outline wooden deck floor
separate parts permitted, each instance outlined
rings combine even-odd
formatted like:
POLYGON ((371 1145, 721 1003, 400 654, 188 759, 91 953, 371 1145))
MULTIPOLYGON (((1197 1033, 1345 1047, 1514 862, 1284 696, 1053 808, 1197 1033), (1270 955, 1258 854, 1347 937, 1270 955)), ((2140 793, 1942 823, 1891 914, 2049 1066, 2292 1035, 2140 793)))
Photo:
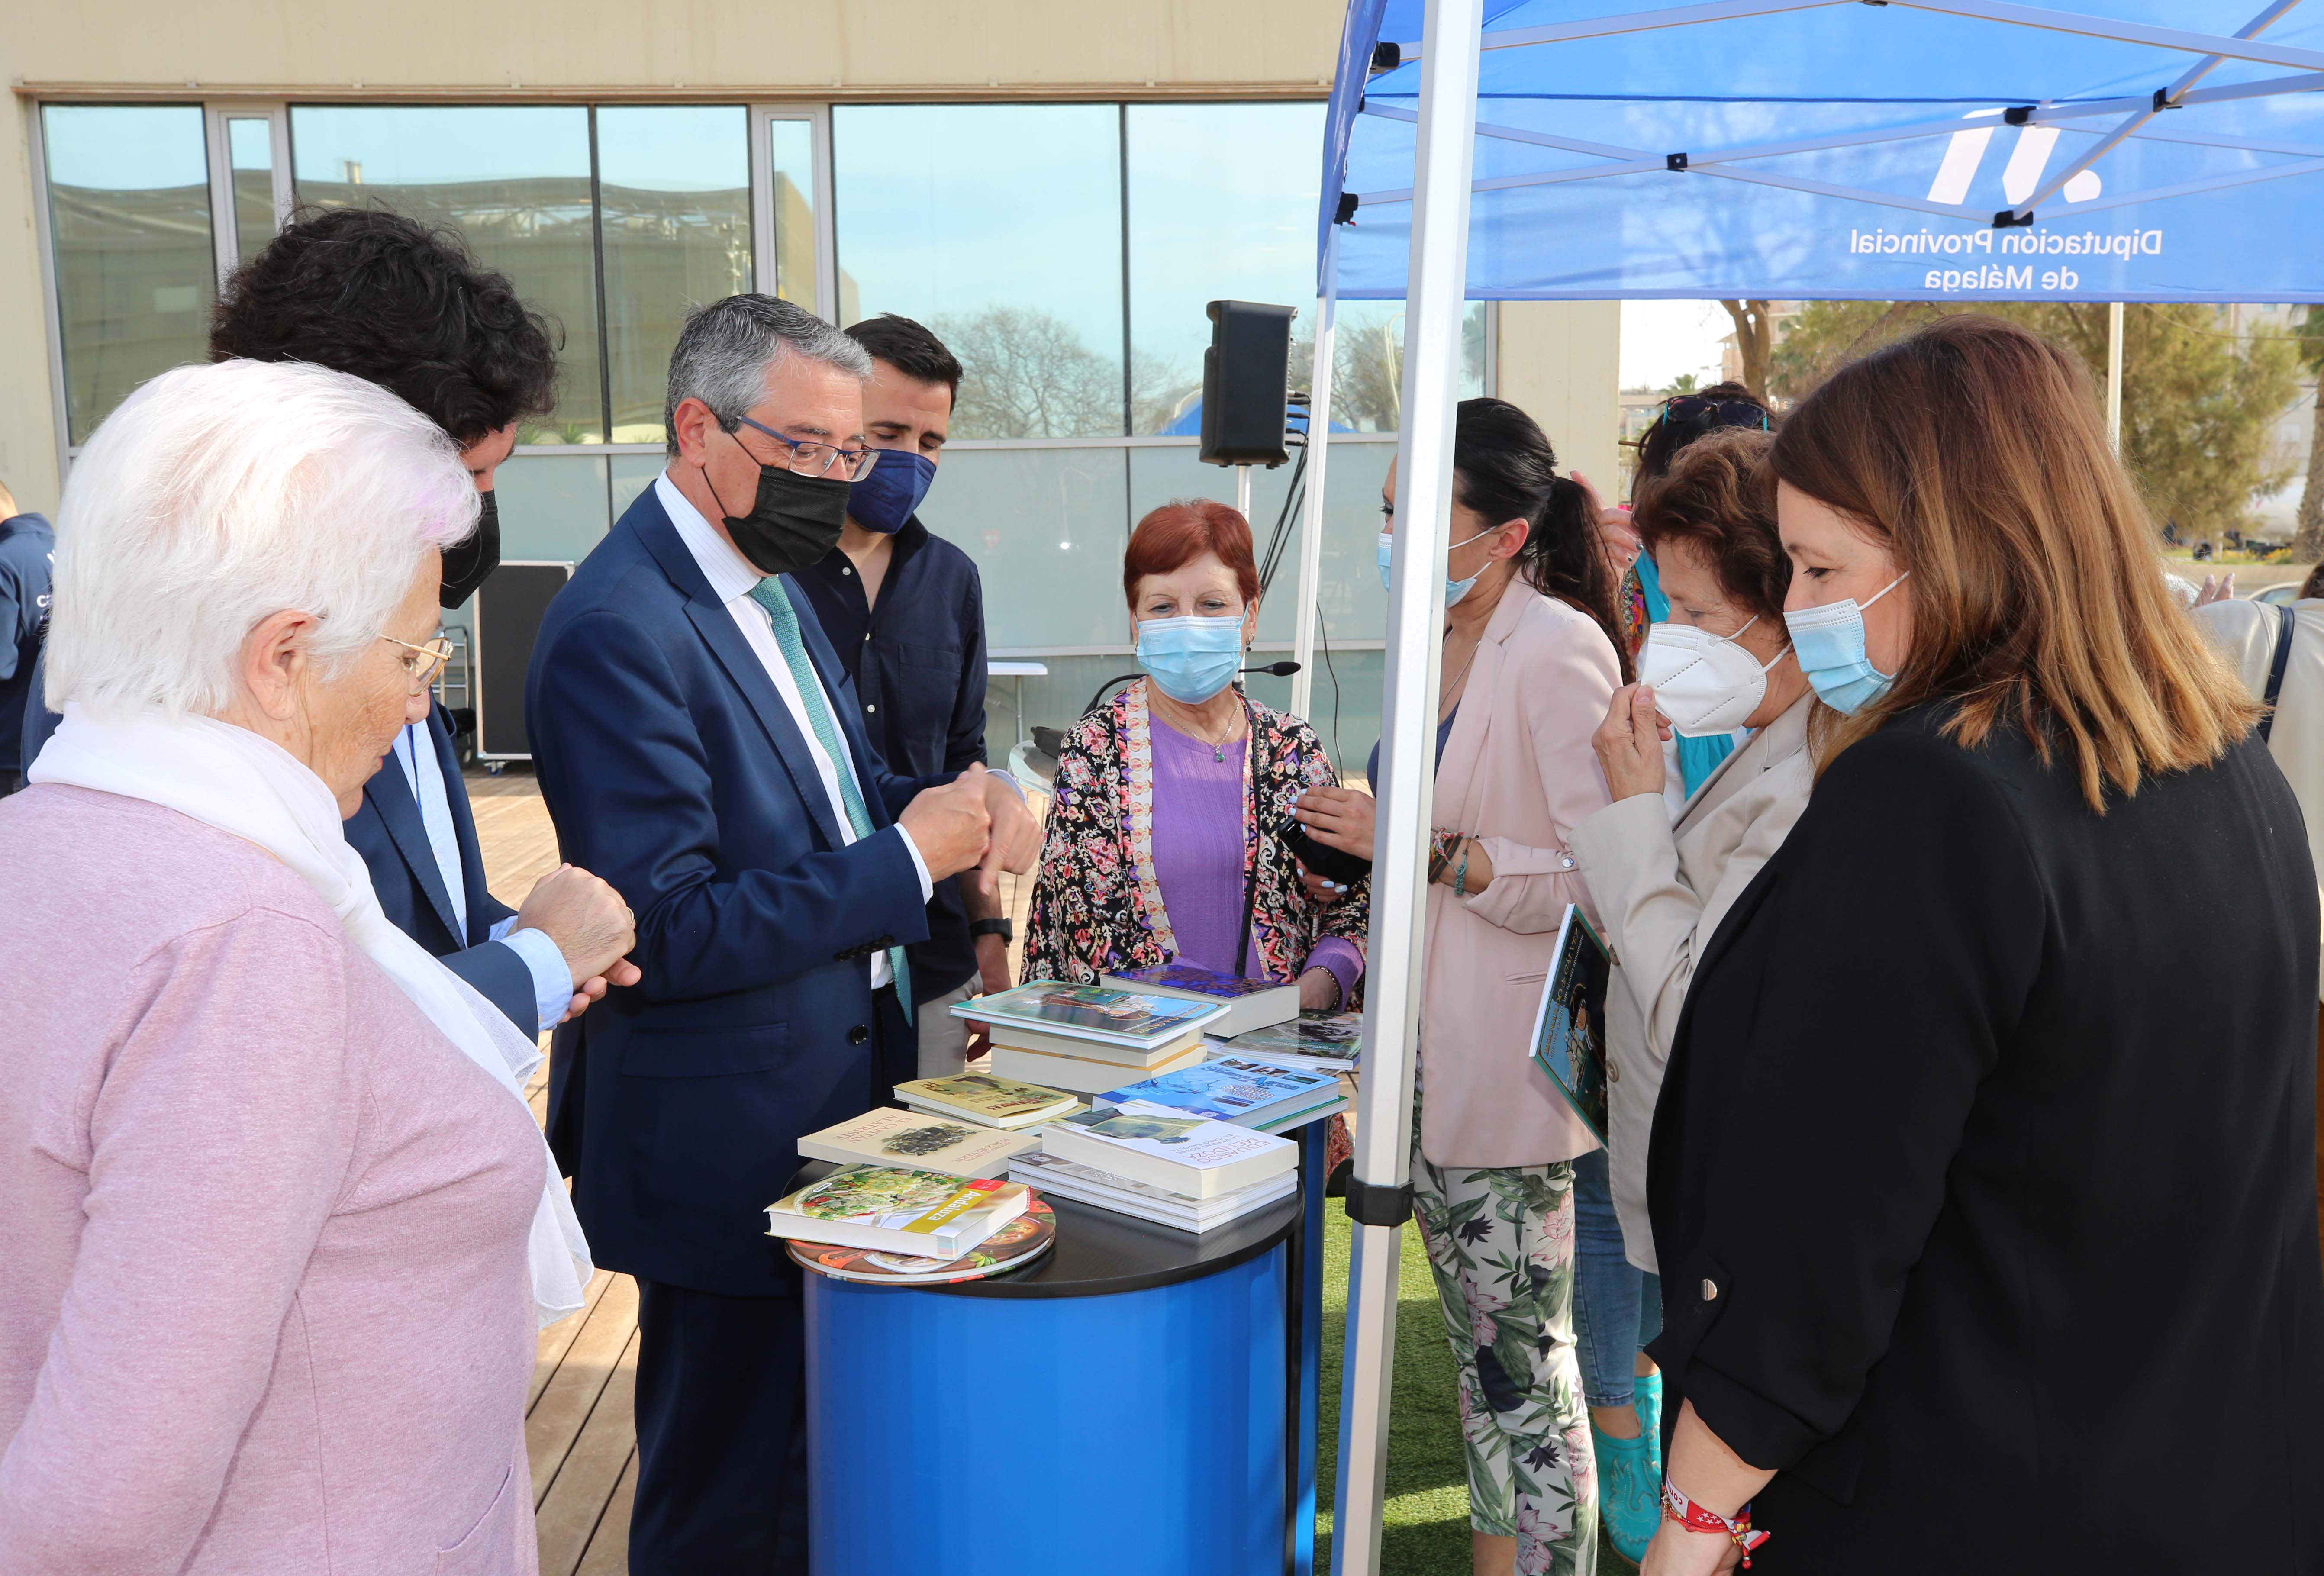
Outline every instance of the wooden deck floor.
MULTIPOLYGON (((632 1278, 600 1270, 592 1281, 586 1308, 541 1332, 529 1405, 527 1431, 542 1576, 626 1576, 626 1547, 636 1470, 636 1444, 632 1406, 637 1354, 637 1288, 632 1278)), ((530 773, 515 768, 497 779, 475 771, 466 778, 490 886, 503 901, 519 904, 532 884, 558 863, 554 831, 530 773)), ((1003 874, 1003 898, 1021 926, 1031 885, 1003 874)), ((546 1065, 527 1090, 537 1118, 546 1115, 546 1065)))

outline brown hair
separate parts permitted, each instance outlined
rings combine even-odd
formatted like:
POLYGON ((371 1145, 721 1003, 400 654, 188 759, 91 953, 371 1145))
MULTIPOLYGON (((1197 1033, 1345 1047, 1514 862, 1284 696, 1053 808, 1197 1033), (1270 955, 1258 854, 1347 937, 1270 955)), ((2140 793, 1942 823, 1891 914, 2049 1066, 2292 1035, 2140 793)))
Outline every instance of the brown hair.
POLYGON ((1214 554, 1234 576, 1244 604, 1256 602, 1261 589, 1250 526, 1242 515, 1226 504, 1204 498, 1170 502, 1148 512, 1133 530, 1126 549, 1123 579, 1126 599, 1135 611, 1139 580, 1149 575, 1170 574, 1208 553, 1214 554))
POLYGON ((1770 496, 1759 475, 1774 438, 1758 429, 1729 428, 1711 430, 1683 448, 1662 475, 1646 484, 1637 500, 1632 521, 1647 552, 1658 552, 1664 544, 1683 540, 1698 549, 1710 564, 1725 597, 1779 628, 1791 576, 1790 560, 1783 549, 1770 496))
POLYGON ((1980 744, 1998 724, 2019 726, 2045 764, 2056 749, 2071 761, 2086 800, 2101 814, 2107 787, 2132 795, 2143 777, 2206 766, 2245 735, 2261 714, 2172 599, 2154 558, 2153 521, 2108 447, 2087 372, 2070 353, 2028 330, 1988 318, 1951 315, 1835 373, 1784 421, 1769 454, 1772 475, 1849 517, 1910 574, 1895 593, 1912 598, 1912 644, 1890 692, 1836 728, 1823 764, 1904 710, 1936 700, 1954 703, 1944 732, 1967 748, 1980 744))

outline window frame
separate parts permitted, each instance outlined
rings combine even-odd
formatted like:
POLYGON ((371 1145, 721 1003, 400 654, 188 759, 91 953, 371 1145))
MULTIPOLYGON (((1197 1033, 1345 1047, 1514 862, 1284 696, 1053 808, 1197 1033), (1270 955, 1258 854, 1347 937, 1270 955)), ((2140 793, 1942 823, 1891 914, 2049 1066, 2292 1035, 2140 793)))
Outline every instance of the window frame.
POLYGON ((213 244, 219 290, 239 261, 239 226, 236 213, 228 122, 232 120, 265 120, 269 128, 274 231, 280 232, 296 203, 290 165, 288 100, 218 100, 203 102, 213 244))

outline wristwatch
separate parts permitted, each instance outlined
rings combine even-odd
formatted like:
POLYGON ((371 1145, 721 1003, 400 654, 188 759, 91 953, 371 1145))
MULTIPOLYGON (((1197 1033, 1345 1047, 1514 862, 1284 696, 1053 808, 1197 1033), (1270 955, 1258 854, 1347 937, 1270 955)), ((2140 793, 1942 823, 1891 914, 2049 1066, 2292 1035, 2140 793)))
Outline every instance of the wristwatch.
POLYGON ((989 935, 998 935, 1006 943, 1013 942, 1013 926, 1011 921, 1004 917, 974 920, 970 924, 970 933, 973 939, 989 935))

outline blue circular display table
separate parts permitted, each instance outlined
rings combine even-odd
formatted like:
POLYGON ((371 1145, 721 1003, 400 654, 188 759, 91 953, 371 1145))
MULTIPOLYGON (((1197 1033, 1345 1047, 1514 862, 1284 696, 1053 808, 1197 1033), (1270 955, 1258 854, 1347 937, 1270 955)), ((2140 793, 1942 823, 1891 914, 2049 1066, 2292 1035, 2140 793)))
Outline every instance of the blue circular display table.
POLYGON ((1268 1209, 1200 1238, 1047 1194, 1057 1218, 1055 1245, 1038 1260, 1012 1275, 936 1289, 850 1283, 810 1271, 804 1277, 812 1564, 816 1576, 1002 1576, 1104 1571, 1108 1576, 1277 1576, 1303 1566, 1310 1538, 1293 1535, 1294 1511, 1312 1512, 1312 1379, 1303 1339, 1312 1304, 1299 1253, 1306 1199, 1297 1192, 1268 1209))

